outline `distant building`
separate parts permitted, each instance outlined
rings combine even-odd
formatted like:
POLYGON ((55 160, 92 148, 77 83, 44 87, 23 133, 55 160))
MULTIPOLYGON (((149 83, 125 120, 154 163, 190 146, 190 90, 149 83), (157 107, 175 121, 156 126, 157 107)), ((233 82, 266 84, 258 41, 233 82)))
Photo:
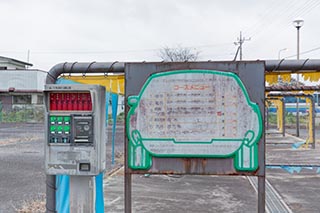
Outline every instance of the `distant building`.
POLYGON ((47 74, 47 72, 39 70, 2 70, 0 73, 0 102, 4 111, 9 111, 16 108, 20 108, 27 105, 39 105, 43 104, 43 93, 45 81, 47 74))
POLYGON ((7 115, 7 119, 15 119, 15 121, 19 121, 22 119, 12 118, 15 116, 28 115, 24 112, 30 112, 27 117, 32 117, 34 120, 34 114, 38 113, 39 115, 43 109, 43 93, 45 81, 48 72, 32 69, 26 69, 32 66, 32 64, 10 58, 0 56, 0 121, 5 121, 5 115, 7 115), (23 109, 23 113, 19 113, 17 112, 23 109))
POLYGON ((6 57, 0 56, 0 71, 3 70, 7 70, 16 69, 14 70, 21 69, 27 69, 29 67, 33 66, 32 64, 18 60, 6 57))

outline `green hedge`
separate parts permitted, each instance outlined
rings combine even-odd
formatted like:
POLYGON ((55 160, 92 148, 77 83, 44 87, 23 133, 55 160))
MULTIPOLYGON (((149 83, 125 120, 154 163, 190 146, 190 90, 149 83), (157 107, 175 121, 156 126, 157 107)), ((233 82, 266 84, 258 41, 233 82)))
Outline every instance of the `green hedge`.
POLYGON ((35 109, 18 109, 20 110, 6 111, 2 112, 0 116, 1 122, 12 122, 10 123, 17 122, 43 122, 44 120, 44 114, 43 110, 35 109))

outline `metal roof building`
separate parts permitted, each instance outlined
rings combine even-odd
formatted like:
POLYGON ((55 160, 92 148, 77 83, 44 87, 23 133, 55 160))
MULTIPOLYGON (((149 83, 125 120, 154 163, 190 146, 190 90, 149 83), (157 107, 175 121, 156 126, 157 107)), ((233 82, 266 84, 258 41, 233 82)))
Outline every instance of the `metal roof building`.
POLYGON ((15 69, 13 70, 0 70, 0 114, 5 112, 9 112, 13 110, 20 110, 28 108, 35 110, 41 110, 43 102, 43 93, 45 81, 47 74, 47 72, 39 70, 19 70, 15 69))
POLYGON ((47 74, 47 72, 39 70, 3 70, 1 71, 0 72, 0 92, 18 92, 23 93, 42 92, 44 88, 45 81, 47 74))
POLYGON ((0 70, 18 69, 25 69, 29 67, 34 66, 32 64, 18 60, 6 57, 0 56, 0 70))

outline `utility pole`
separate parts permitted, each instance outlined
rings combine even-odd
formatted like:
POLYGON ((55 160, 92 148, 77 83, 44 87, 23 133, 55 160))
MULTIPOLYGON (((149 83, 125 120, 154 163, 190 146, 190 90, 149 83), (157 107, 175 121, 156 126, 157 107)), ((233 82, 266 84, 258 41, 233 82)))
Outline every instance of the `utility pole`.
MULTIPOLYGON (((29 63, 30 55, 30 50, 28 48, 27 55, 27 63, 29 63)), ((27 70, 29 67, 30 66, 26 66, 27 70)))
POLYGON ((233 43, 237 46, 239 45, 239 46, 236 53, 234 60, 236 60, 238 54, 240 51, 240 61, 242 61, 242 46, 245 41, 249 41, 252 39, 250 38, 246 39, 245 37, 242 37, 242 33, 240 30, 240 37, 238 37, 236 42, 233 43))
MULTIPOLYGON (((299 56, 300 54, 300 29, 304 24, 304 20, 302 19, 297 19, 293 21, 294 28, 295 27, 297 30, 297 60, 301 59, 300 58, 299 56)), ((299 115, 300 117, 299 102, 299 97, 297 97, 296 108, 297 113, 296 116, 296 136, 299 137, 300 135, 300 130, 299 132, 300 126, 300 120, 299 115)), ((297 73, 297 86, 299 86, 299 73, 297 73)))

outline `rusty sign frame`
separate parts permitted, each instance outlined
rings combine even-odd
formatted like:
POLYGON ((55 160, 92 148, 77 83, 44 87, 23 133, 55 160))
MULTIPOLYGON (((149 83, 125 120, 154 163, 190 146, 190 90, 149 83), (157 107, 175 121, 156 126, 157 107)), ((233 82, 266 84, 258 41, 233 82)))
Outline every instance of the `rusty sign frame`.
MULTIPOLYGON (((265 212, 265 137, 263 133, 258 144, 258 169, 254 171, 237 171, 234 167, 233 158, 206 158, 194 157, 190 158, 184 157, 177 158, 157 157, 152 157, 153 163, 151 167, 145 170, 139 169, 131 169, 128 164, 129 144, 127 134, 125 134, 125 211, 127 213, 131 212, 131 206, 132 174, 181 174, 204 175, 237 175, 258 176, 258 212, 265 212)), ((264 97, 265 87, 264 82, 265 62, 261 61, 252 61, 248 62, 206 62, 164 63, 126 63, 125 70, 125 101, 127 103, 129 97, 138 95, 144 84, 151 74, 176 70, 214 70, 233 73, 239 76, 246 88, 251 101, 257 104, 261 113, 263 124, 264 122, 264 97)), ((126 104, 125 109, 126 118, 127 117, 130 107, 126 104)))

